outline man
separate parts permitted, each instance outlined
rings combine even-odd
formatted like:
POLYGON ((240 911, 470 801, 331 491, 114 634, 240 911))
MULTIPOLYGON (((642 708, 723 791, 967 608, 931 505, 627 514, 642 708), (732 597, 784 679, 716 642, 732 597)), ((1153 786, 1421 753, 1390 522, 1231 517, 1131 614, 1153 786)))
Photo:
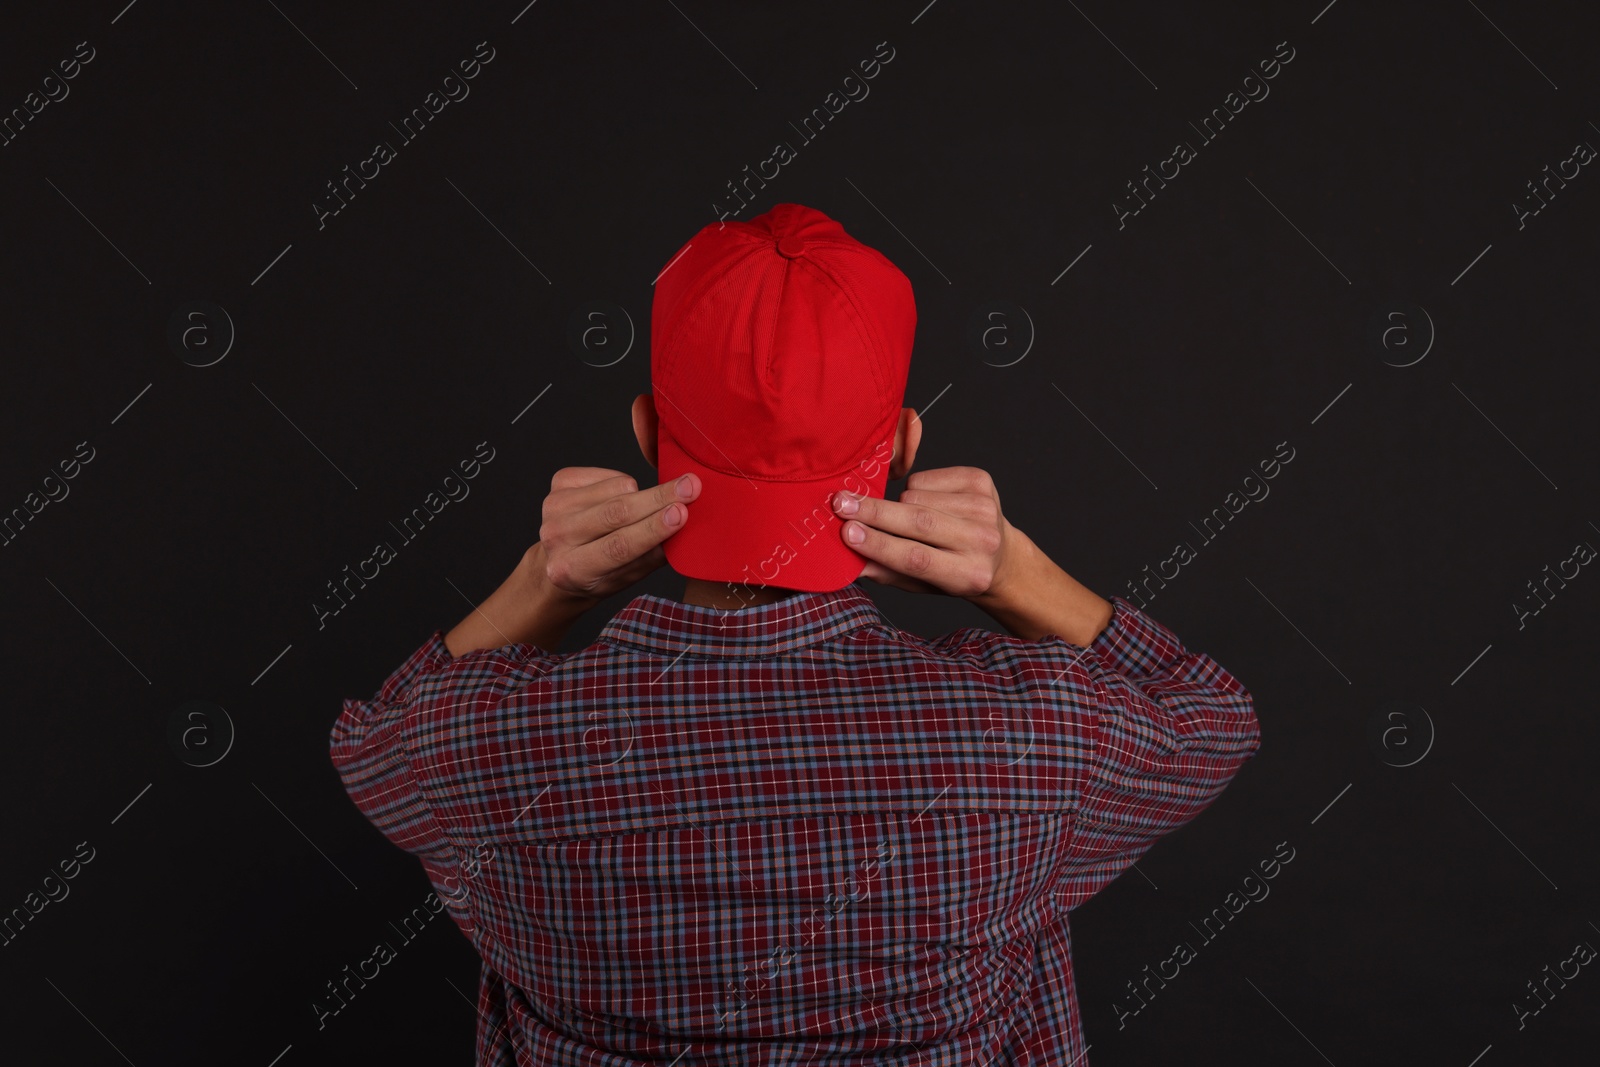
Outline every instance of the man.
POLYGON ((447 635, 436 630, 369 701, 347 700, 332 733, 332 758, 353 800, 392 842, 418 855, 451 916, 482 955, 478 1063, 495 1065, 868 1063, 1085 1065, 1071 954, 1069 913, 1216 798, 1261 740, 1250 694, 1232 675, 1119 596, 1108 602, 1075 581, 1005 519, 989 475, 969 466, 910 473, 922 427, 903 399, 916 316, 907 278, 817 210, 785 203, 752 220, 702 229, 657 280, 652 317, 652 392, 633 403, 634 434, 661 483, 642 490, 622 471, 572 466, 555 473, 537 541, 504 584, 447 635), (930 641, 894 627, 857 583, 858 579, 968 599, 1010 632, 965 628, 930 641), (582 652, 554 651, 574 620, 667 562, 687 580, 682 601, 637 594, 582 652), (910 476, 898 502, 884 499, 887 479, 910 476))

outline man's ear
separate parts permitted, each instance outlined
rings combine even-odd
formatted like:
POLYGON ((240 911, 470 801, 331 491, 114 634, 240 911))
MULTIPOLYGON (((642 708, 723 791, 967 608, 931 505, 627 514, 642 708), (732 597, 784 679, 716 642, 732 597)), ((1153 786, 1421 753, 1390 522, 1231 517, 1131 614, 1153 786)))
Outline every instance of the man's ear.
POLYGON ((911 470, 921 438, 922 426, 920 419, 911 407, 903 407, 901 413, 900 420, 896 430, 894 441, 894 452, 889 469, 889 480, 895 480, 905 478, 911 470))
POLYGON ((657 438, 658 434, 658 418, 652 394, 639 394, 633 403, 631 411, 632 423, 635 435, 642 452, 648 463, 654 468, 658 466, 657 438))

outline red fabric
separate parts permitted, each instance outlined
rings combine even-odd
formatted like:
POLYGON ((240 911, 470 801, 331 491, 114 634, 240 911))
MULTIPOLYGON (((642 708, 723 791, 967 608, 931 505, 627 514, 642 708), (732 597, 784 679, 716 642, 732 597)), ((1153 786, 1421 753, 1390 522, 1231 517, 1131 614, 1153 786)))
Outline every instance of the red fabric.
POLYGON ((691 470, 704 482, 686 525, 664 544, 669 564, 686 577, 815 591, 838 590, 858 577, 866 560, 842 541, 828 498, 838 490, 883 497, 917 321, 910 281, 885 256, 850 237, 839 223, 809 207, 782 204, 748 221, 708 225, 674 255, 656 282, 651 325, 653 395, 659 419, 658 474, 663 483, 691 470))

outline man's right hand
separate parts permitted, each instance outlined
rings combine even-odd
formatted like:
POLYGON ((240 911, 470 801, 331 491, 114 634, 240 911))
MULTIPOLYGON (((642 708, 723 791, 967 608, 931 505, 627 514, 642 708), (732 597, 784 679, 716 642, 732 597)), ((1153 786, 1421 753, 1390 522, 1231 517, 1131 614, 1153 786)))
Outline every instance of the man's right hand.
POLYGON ((913 592, 942 593, 969 599, 1016 635, 1033 641, 1051 633, 1085 646, 1111 621, 1111 604, 1074 580, 1004 518, 996 488, 987 471, 963 465, 911 473, 898 501, 836 493, 832 504, 841 521, 844 543, 867 559, 861 576, 913 592), (856 530, 864 537, 858 542, 852 539, 856 530))
POLYGON ((842 522, 845 544, 868 559, 862 575, 871 580, 915 592, 941 593, 969 598, 991 595, 1010 578, 1013 562, 1026 538, 1005 519, 992 478, 980 468, 960 466, 911 473, 898 501, 836 493, 832 506, 842 522))

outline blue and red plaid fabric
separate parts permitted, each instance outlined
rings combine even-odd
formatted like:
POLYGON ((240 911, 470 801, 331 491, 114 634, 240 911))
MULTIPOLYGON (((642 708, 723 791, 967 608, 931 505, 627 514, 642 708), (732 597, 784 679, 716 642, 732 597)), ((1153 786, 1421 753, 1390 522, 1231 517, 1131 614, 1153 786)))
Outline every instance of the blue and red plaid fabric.
POLYGON ((895 628, 858 584, 730 612, 639 594, 581 651, 555 654, 523 642, 452 658, 438 630, 367 700, 346 700, 331 734, 331 758, 356 806, 396 845, 417 855, 453 919, 482 955, 477 1063, 497 1067, 607 1067, 810 1064, 1080 1067, 1087 1063, 1071 958, 1069 913, 1214 800, 1261 743, 1250 693, 1228 671, 1118 596, 1109 626, 1085 649, 1052 634, 1035 642, 972 627, 929 640, 895 628))

